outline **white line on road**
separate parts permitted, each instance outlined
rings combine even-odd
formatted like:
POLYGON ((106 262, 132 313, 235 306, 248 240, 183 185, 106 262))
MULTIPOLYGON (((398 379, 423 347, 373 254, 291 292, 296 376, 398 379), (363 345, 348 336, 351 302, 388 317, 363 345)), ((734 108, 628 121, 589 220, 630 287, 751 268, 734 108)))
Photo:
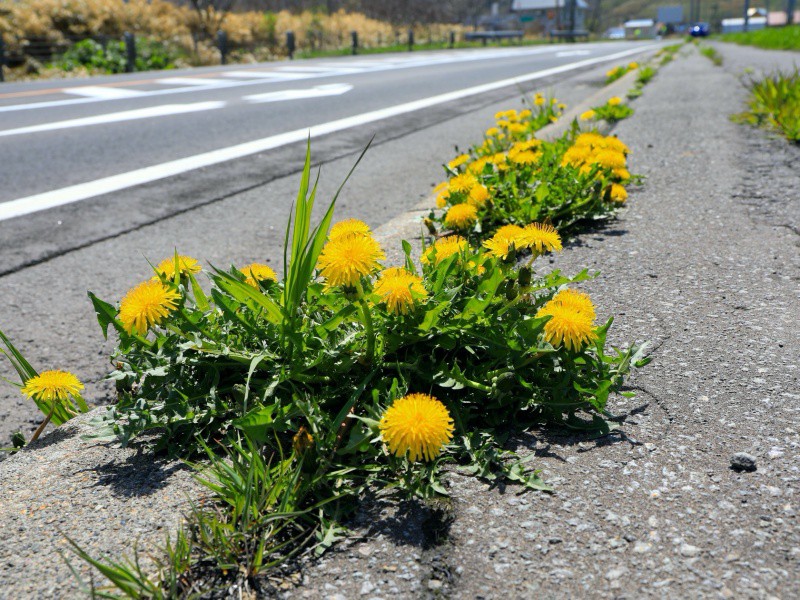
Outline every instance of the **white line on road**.
POLYGON ((587 55, 591 52, 587 50, 574 50, 572 51, 562 51, 556 53, 556 57, 561 57, 578 56, 587 55))
POLYGON ((138 97, 147 94, 143 92, 134 90, 119 88, 95 86, 86 86, 82 87, 70 88, 66 90, 68 93, 87 97, 93 99, 102 100, 128 98, 138 97))
POLYGON ((217 86, 226 86, 235 85, 235 82, 231 82, 223 79, 213 78, 185 77, 174 77, 170 78, 161 78, 153 81, 154 84, 164 85, 185 86, 208 86, 212 87, 217 86))
POLYGON ((592 65, 615 60, 652 49, 659 45, 648 45, 598 58, 588 59, 515 77, 434 96, 329 122, 268 137, 104 178, 6 202, 0 204, 0 221, 87 199, 184 173, 190 171, 240 158, 305 140, 308 136, 317 137, 472 96, 592 65))
POLYGON ((301 99, 341 95, 353 89, 353 84, 336 84, 322 85, 311 88, 303 89, 285 90, 254 95, 244 96, 243 100, 254 103, 262 103, 301 99))
POLYGON ((156 106, 147 108, 113 113, 84 118, 69 120, 0 131, 0 137, 79 127, 133 120, 212 110, 224 107, 227 103, 223 101, 211 101, 189 104, 177 104, 156 106))

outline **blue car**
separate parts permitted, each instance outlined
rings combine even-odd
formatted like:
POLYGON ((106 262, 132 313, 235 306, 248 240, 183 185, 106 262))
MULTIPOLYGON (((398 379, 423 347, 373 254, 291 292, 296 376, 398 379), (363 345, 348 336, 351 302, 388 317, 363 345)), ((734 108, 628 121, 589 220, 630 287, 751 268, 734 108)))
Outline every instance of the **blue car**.
POLYGON ((709 24, 700 22, 693 25, 690 30, 690 35, 693 37, 705 37, 709 35, 709 24))

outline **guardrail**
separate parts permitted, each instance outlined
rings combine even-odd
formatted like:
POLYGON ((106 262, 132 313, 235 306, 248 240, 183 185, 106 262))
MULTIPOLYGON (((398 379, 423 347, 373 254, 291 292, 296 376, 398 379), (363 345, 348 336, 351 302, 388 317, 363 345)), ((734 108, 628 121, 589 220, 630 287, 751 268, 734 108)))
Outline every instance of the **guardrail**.
POLYGON ((516 39, 522 40, 525 31, 519 30, 499 30, 497 31, 479 31, 467 32, 463 35, 465 40, 481 40, 484 46, 485 46, 489 40, 516 39))

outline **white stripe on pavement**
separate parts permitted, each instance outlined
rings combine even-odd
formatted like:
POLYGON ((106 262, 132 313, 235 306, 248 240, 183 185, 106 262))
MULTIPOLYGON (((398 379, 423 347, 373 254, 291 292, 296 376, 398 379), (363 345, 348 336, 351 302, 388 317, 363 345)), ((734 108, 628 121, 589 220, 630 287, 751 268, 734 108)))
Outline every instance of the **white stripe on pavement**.
POLYGON ((306 89, 282 90, 281 91, 245 96, 244 95, 243 100, 254 103, 262 103, 301 99, 339 95, 343 94, 353 89, 353 85, 347 84, 328 84, 306 89))
POLYGON ((200 102, 202 103, 164 105, 127 111, 112 113, 90 117, 63 121, 0 131, 0 137, 4 137, 16 135, 79 127, 133 120, 165 116, 217 109, 225 106, 227 102, 221 101, 200 102))
POLYGON ((95 99, 116 99, 138 97, 147 93, 139 91, 121 88, 111 87, 89 86, 64 89, 65 93, 73 94, 95 99))
POLYGON ((240 158, 305 140, 308 136, 317 137, 472 96, 592 65, 618 59, 643 52, 659 46, 654 44, 625 51, 598 58, 588 59, 515 77, 434 96, 329 122, 260 139, 104 178, 2 203, 0 207, 0 220, 7 219, 87 199, 184 173, 190 171, 240 158))
POLYGON ((213 78, 173 77, 169 78, 156 79, 151 83, 162 85, 187 86, 227 86, 232 83, 223 79, 213 78))

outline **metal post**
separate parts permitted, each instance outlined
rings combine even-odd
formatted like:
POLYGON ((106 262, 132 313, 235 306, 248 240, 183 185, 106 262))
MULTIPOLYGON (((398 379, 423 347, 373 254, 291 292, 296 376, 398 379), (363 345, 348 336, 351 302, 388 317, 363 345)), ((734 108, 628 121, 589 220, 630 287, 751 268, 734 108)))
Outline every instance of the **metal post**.
POLYGON ((217 41, 218 49, 220 53, 221 64, 225 65, 227 61, 226 59, 228 51, 227 42, 227 35, 225 31, 219 30, 217 33, 217 41))
POLYGON ((293 59, 293 56, 296 48, 295 43, 295 35, 293 31, 286 31, 286 43, 289 59, 293 59))
POLYGON ((136 59, 136 55, 135 36, 129 32, 125 32, 123 36, 126 50, 126 72, 130 73, 135 71, 136 59))
POLYGON ((409 51, 413 51, 414 39, 414 34, 413 30, 409 29, 408 32, 408 49, 409 51))
POLYGON ((5 45, 2 34, 0 34, 0 82, 4 82, 4 76, 5 54, 5 45))
POLYGON ((792 25, 794 22, 794 15, 796 4, 796 0, 788 0, 787 5, 787 25, 792 25))
POLYGON ((449 33, 449 48, 454 48, 455 42, 455 32, 451 30, 449 33))
POLYGON ((358 53, 358 35, 357 31, 351 31, 351 38, 352 54, 355 55, 358 53))
POLYGON ((744 18, 743 31, 746 32, 749 30, 749 16, 750 0, 745 0, 744 9, 744 18))

